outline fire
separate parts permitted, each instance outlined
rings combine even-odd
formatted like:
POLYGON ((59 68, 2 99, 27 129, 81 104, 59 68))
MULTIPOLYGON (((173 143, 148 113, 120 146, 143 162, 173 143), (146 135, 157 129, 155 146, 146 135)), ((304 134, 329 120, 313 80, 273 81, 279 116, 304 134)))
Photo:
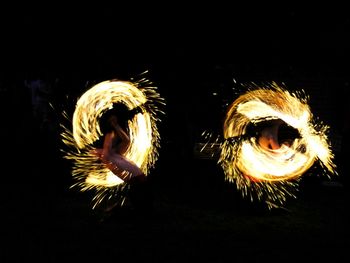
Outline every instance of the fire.
MULTIPOLYGON (((158 151, 160 147, 160 136, 157 126, 159 114, 164 114, 158 106, 165 104, 164 99, 160 97, 156 87, 150 86, 149 80, 144 80, 137 82, 113 80, 104 81, 95 85, 88 90, 78 99, 72 119, 70 128, 63 125, 62 140, 68 148, 63 150, 65 158, 71 160, 73 163, 72 175, 76 182, 71 187, 77 186, 82 191, 93 189, 97 190, 93 200, 94 202, 94 207, 106 197, 110 198, 125 190, 126 185, 123 180, 118 177, 102 164, 97 161, 97 157, 91 152, 95 149, 93 145, 102 135, 99 125, 99 119, 105 111, 111 108, 114 103, 123 102, 130 110, 138 107, 142 110, 137 114, 128 122, 131 145, 125 156, 139 166, 146 176, 149 172, 150 168, 154 166, 158 156, 158 151)), ((65 118, 70 119, 65 112, 64 111, 65 118)))
POLYGON ((335 167, 333 160, 334 156, 328 143, 327 131, 329 127, 320 123, 316 124, 306 98, 299 93, 291 93, 274 82, 267 86, 254 88, 237 98, 228 108, 223 127, 223 131, 225 140, 222 144, 219 162, 224 170, 227 180, 236 184, 238 190, 242 191, 243 196, 250 196, 251 200, 255 198, 266 201, 269 208, 284 204, 288 195, 295 197, 294 191, 301 176, 317 161, 331 174, 336 174, 335 167), (288 142, 279 144, 277 142, 278 147, 271 149, 262 146, 256 136, 250 136, 248 131, 251 126, 274 120, 287 125, 298 132, 299 136, 288 142))

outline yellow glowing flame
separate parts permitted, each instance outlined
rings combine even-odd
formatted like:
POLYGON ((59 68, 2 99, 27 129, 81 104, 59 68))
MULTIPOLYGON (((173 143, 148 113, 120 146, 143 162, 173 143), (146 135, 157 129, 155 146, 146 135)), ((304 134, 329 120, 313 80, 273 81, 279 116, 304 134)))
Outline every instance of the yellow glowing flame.
POLYGON ((158 108, 157 104, 165 104, 163 100, 156 91, 156 87, 148 86, 140 86, 149 81, 143 79, 142 81, 136 82, 112 80, 102 82, 95 85, 84 93, 77 101, 72 120, 72 129, 63 126, 64 130, 61 135, 64 143, 69 146, 68 150, 64 150, 65 154, 65 158, 72 160, 74 164, 72 174, 78 182, 72 186, 78 186, 83 191, 90 189, 96 189, 98 190, 94 200, 97 205, 109 192, 114 194, 125 187, 124 181, 114 174, 102 164, 97 161, 97 157, 91 152, 94 150, 93 143, 99 139, 101 135, 99 124, 99 120, 103 113, 112 108, 113 104, 121 102, 127 106, 130 110, 138 107, 142 110, 132 118, 128 123, 131 144, 125 155, 128 159, 132 161, 141 168, 145 175, 149 173, 149 168, 153 167, 158 157, 158 153, 160 137, 157 129, 158 113, 164 113, 158 108))
POLYGON ((236 183, 237 188, 242 191, 244 196, 249 195, 252 200, 255 193, 260 200, 264 198, 271 209, 276 203, 283 204, 286 200, 286 196, 294 196, 293 190, 297 184, 299 177, 303 174, 318 160, 330 173, 335 174, 335 166, 332 161, 334 157, 328 144, 326 132, 329 127, 319 124, 314 126, 311 111, 307 103, 307 99, 289 92, 274 82, 264 87, 256 87, 236 99, 228 108, 224 123, 223 130, 225 140, 223 144, 219 161, 224 169, 227 180, 236 183), (248 124, 261 122, 263 120, 281 120, 298 131, 301 138, 294 139, 291 145, 282 145, 277 149, 267 149, 261 146, 254 137, 246 138, 248 124))

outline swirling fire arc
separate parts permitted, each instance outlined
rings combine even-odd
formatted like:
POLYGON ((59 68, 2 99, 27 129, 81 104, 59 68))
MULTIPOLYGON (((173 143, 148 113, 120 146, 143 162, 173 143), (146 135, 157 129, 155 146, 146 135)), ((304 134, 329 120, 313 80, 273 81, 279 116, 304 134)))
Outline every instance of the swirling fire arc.
POLYGON ((160 136, 157 125, 160 120, 159 115, 165 113, 161 110, 161 106, 165 104, 164 100, 159 94, 156 87, 152 86, 148 80, 143 79, 137 82, 113 80, 104 81, 95 85, 85 92, 78 100, 72 117, 71 119, 65 111, 64 115, 67 120, 71 120, 70 127, 66 125, 61 125, 63 128, 61 135, 62 140, 67 147, 63 150, 65 158, 73 161, 72 175, 76 182, 71 187, 78 187, 82 192, 93 189, 97 191, 93 199, 95 207, 106 198, 124 196, 119 193, 126 190, 128 185, 121 179, 114 174, 100 162, 97 161, 97 157, 92 153, 95 148, 94 143, 99 140, 102 135, 99 125, 99 120, 103 113, 112 107, 114 103, 123 103, 131 110, 137 107, 141 109, 128 123, 129 133, 131 144, 125 156, 139 166, 146 176, 148 175, 150 168, 154 167, 155 163, 158 158, 158 151, 160 147, 160 136))
POLYGON ((235 184, 244 197, 249 197, 252 201, 256 199, 265 201, 269 208, 283 206, 289 196, 296 197, 294 193, 301 177, 317 160, 329 174, 337 174, 333 160, 334 156, 328 141, 327 132, 329 127, 321 123, 316 123, 311 112, 308 102, 308 98, 300 93, 292 93, 274 82, 267 86, 259 87, 255 86, 239 97, 228 107, 225 118, 223 128, 224 141, 221 146, 219 161, 224 171, 226 180, 235 184), (279 120, 299 133, 300 135, 287 144, 281 143, 279 149, 266 149, 259 144, 257 137, 249 135, 249 127, 273 120, 279 120))

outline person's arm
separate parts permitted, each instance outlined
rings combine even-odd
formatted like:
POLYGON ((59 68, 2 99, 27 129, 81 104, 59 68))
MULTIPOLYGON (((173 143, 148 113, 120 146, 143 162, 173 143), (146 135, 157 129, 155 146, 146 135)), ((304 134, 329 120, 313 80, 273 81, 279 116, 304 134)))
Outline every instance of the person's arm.
POLYGON ((101 152, 100 157, 102 161, 106 161, 109 156, 111 151, 112 151, 112 145, 113 139, 115 136, 113 132, 110 132, 105 135, 104 140, 103 147, 101 152))
POLYGON ((119 124, 116 124, 115 127, 116 134, 121 140, 121 142, 119 146, 119 153, 123 155, 128 149, 130 144, 130 139, 128 134, 121 128, 119 124))
POLYGON ((101 148, 97 148, 92 151, 92 154, 96 156, 102 160, 103 162, 107 162, 109 158, 110 154, 112 150, 112 143, 115 136, 114 132, 109 132, 104 136, 103 147, 101 148))

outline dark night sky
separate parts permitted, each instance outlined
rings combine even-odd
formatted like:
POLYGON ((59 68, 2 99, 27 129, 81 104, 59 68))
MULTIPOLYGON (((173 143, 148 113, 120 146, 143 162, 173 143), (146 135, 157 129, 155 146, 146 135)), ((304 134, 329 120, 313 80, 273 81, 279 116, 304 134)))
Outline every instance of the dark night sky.
POLYGON ((183 118, 191 118, 191 114, 182 112, 197 112, 199 106, 208 103, 205 114, 213 114, 218 106, 210 94, 231 89, 233 78, 240 83, 255 81, 272 81, 285 82, 293 89, 305 89, 313 98, 312 102, 323 118, 327 118, 341 128, 343 116, 338 115, 336 122, 328 116, 343 110, 342 106, 348 94, 349 76, 350 42, 349 38, 350 20, 342 6, 324 6, 320 5, 310 8, 295 6, 264 6, 232 7, 216 6, 158 6, 157 9, 136 7, 127 9, 121 6, 87 6, 76 8, 57 5, 36 7, 32 6, 9 10, 2 20, 1 77, 8 81, 45 76, 52 79, 59 78, 71 83, 61 92, 80 93, 83 89, 83 83, 87 80, 103 80, 113 78, 128 79, 136 76, 145 70, 149 70, 149 78, 159 86, 159 90, 168 102, 168 112, 176 117, 174 123, 183 118))
POLYGON ((29 8, 7 18, 6 23, 2 24, 4 34, 2 51, 9 70, 31 72, 41 69, 51 72, 69 74, 77 73, 90 75, 113 71, 117 74, 121 71, 148 67, 155 65, 167 72, 171 66, 193 68, 204 64, 226 63, 235 65, 246 70, 243 74, 248 78, 255 78, 255 74, 266 74, 276 78, 278 74, 287 74, 291 70, 299 71, 306 75, 325 74, 345 76, 348 69, 347 62, 349 56, 349 19, 342 8, 320 7, 308 10, 294 7, 276 9, 232 8, 225 11, 225 7, 204 11, 199 7, 194 10, 182 7, 170 7, 151 12, 138 12, 132 9, 128 12, 120 12, 117 7, 74 9, 61 6, 54 6, 44 9, 29 8))
MULTIPOLYGON (((324 6, 320 5, 311 8, 292 6, 255 7, 193 6, 159 6, 155 9, 132 8, 128 9, 120 6, 86 6, 77 8, 55 5, 37 8, 33 6, 10 10, 2 19, 1 77, 8 81, 45 76, 52 79, 59 78, 70 84, 61 92, 78 94, 83 91, 86 80, 104 80, 113 78, 128 79, 136 76, 145 70, 149 70, 149 77, 159 88, 160 93, 167 99, 167 110, 170 122, 174 126, 183 119, 191 119, 193 114, 202 113, 203 119, 193 124, 205 128, 209 119, 219 117, 222 101, 209 95, 218 91, 223 94, 232 88, 234 78, 239 83, 254 81, 270 81, 285 82, 293 89, 305 89, 312 99, 311 103, 317 114, 340 130, 344 118, 338 113, 344 110, 346 99, 348 95, 350 47, 349 33, 350 21, 345 9, 340 6, 324 6)), ((233 100, 229 93, 224 99, 228 101, 233 100)), ((219 120, 213 126, 220 126, 219 120)))

